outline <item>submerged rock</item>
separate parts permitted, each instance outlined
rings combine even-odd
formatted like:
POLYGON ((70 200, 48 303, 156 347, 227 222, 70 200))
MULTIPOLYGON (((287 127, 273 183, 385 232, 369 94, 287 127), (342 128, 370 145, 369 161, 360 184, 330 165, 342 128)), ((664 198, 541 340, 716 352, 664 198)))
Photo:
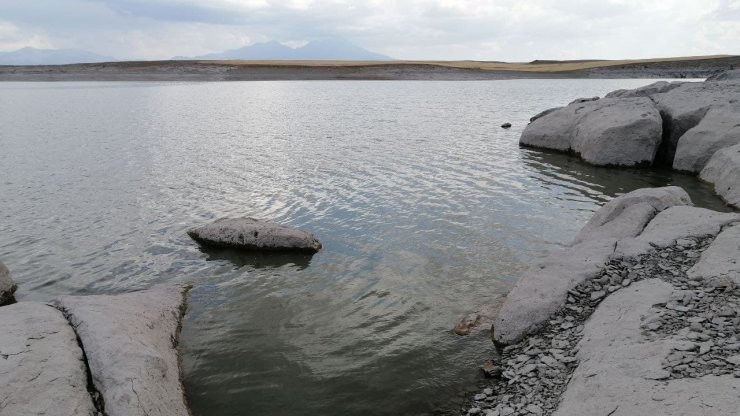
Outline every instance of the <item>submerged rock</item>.
POLYGON ((106 416, 178 416, 190 414, 186 405, 179 364, 178 340, 181 317, 184 312, 187 287, 177 286, 159 286, 145 291, 116 295, 70 296, 61 298, 57 304, 75 328, 85 351, 93 383, 103 398, 106 416))
POLYGON ((61 312, 46 304, 22 302, 0 308, 0 384, 0 414, 12 416, 59 415, 97 415, 91 395, 88 391, 86 368, 83 359, 83 353, 78 344, 75 333, 61 312))
POLYGON ((584 160, 592 164, 606 166, 610 165, 629 166, 651 164, 660 144, 662 135, 662 122, 658 110, 652 101, 647 98, 640 97, 623 99, 608 98, 595 101, 579 102, 552 111, 535 119, 525 129, 520 139, 521 145, 576 153, 584 160))
POLYGON ((716 152, 701 172, 700 177, 704 180, 713 184, 715 192, 731 205, 740 208, 740 144, 725 148, 716 152))
POLYGON ((465 316, 455 327, 453 331, 458 335, 464 336, 468 335, 476 329, 487 326, 489 327, 495 317, 498 313, 503 303, 504 296, 497 296, 493 302, 485 305, 480 306, 477 310, 465 316))
POLYGON ((507 129, 512 127, 512 124, 507 122, 507 123, 502 124, 501 127, 502 128, 507 129))
POLYGON ((206 245, 225 247, 232 247, 249 250, 282 251, 298 251, 314 253, 320 250, 322 245, 311 233, 281 225, 269 221, 244 217, 246 218, 222 219, 210 224, 189 230, 188 235, 199 243, 206 245))
POLYGON ((13 280, 7 267, 0 261, 0 306, 10 302, 13 300, 13 295, 18 287, 13 280))

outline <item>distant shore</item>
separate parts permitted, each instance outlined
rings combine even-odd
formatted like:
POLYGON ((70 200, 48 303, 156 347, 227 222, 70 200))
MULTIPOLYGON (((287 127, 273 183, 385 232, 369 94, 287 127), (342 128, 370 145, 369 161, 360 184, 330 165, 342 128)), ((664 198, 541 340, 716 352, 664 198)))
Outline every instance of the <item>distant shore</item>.
POLYGON ((615 61, 603 60, 563 61, 535 61, 528 63, 512 63, 481 61, 187 61, 141 61, 56 65, 0 66, 0 81, 246 81, 269 80, 483 80, 537 78, 704 78, 723 71, 740 68, 740 56, 709 56, 699 57, 615 61))

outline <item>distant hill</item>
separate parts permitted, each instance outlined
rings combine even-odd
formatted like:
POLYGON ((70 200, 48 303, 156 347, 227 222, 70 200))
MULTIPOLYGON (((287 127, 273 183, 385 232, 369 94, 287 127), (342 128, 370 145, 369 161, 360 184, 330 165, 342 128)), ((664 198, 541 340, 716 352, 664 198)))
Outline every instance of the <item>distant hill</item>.
POLYGON ((95 53, 83 50, 73 49, 39 49, 28 47, 14 51, 6 52, 0 52, 0 65, 49 65, 83 63, 106 62, 117 60, 112 57, 99 55, 95 53))
POLYGON ((310 42, 300 48, 292 48, 275 41, 265 42, 227 51, 188 58, 184 57, 174 57, 175 60, 189 59, 204 60, 362 60, 366 61, 379 60, 393 60, 391 57, 373 52, 343 40, 322 40, 310 42))

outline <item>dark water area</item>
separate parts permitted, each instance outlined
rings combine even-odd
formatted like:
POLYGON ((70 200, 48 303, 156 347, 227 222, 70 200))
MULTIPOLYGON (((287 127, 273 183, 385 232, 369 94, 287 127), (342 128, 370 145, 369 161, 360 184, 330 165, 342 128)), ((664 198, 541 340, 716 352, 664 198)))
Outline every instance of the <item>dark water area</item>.
POLYGON ((661 170, 596 168, 569 156, 519 148, 518 137, 530 117, 543 109, 617 89, 637 87, 653 81, 580 79, 461 82, 375 82, 371 81, 186 83, 0 83, 0 255, 19 284, 17 299, 45 301, 63 294, 120 293, 167 282, 193 283, 181 341, 188 399, 195 415, 388 415, 427 414, 450 403, 479 380, 477 368, 494 351, 486 332, 458 338, 450 330, 462 316, 510 289, 521 272, 551 251, 568 243, 596 208, 614 196, 645 186, 679 185, 688 190, 697 205, 727 210, 709 187, 691 176, 661 170), (223 217, 244 215, 267 218, 314 232, 325 248, 314 256, 244 254, 233 250, 202 250, 184 233, 188 228, 223 217), (506 121, 514 125, 509 131, 498 127, 506 121))

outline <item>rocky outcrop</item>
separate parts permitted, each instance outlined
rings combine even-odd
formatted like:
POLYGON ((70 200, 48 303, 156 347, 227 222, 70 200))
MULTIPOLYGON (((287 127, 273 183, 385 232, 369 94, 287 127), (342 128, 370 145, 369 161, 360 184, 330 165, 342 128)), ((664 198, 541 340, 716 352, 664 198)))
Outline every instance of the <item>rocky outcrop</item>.
POLYGON ((659 213, 672 206, 691 205, 691 200, 687 193, 680 187, 669 187, 639 189, 620 196, 613 199, 600 208, 580 231, 575 238, 576 243, 595 239, 636 237, 642 232, 647 224, 659 213))
POLYGON ((304 231, 277 224, 273 222, 251 218, 236 218, 234 219, 222 219, 210 224, 189 230, 188 235, 199 243, 209 246, 231 247, 249 250, 280 251, 293 251, 314 253, 320 250, 322 245, 313 235, 304 231))
POLYGON ((701 172, 700 177, 704 180, 713 184, 715 192, 731 205, 740 208, 740 144, 717 151, 713 156, 701 172))
POLYGON ((0 261, 0 306, 13 301, 13 296, 17 288, 17 286, 13 280, 7 267, 0 261))
POLYGON ((45 304, 22 302, 0 308, 0 373, 0 415, 8 416, 67 415, 98 415, 88 388, 88 378, 82 351, 78 344, 75 332, 59 310, 45 304))
POLYGON ((626 98, 645 97, 649 97, 655 94, 667 92, 682 85, 684 82, 675 82, 659 81, 640 88, 632 89, 622 89, 611 92, 606 95, 605 98, 626 98))
POLYGON ((719 234, 706 251, 702 254, 700 259, 687 273, 690 278, 694 280, 710 280, 725 285, 730 283, 740 287, 740 225, 735 225, 725 229, 719 234))
POLYGON ((719 73, 711 76, 707 78, 707 81, 713 81, 736 80, 740 80, 740 70, 736 69, 737 70, 732 70, 719 73))
POLYGON ((673 163, 673 169, 693 173, 699 173, 706 165, 712 156, 719 150, 740 143, 740 104, 711 107, 697 125, 689 130, 679 138, 673 163))
POLYGON ((181 317, 184 312, 187 287, 177 286, 159 286, 148 290, 118 295, 70 296, 61 298, 57 303, 75 329, 85 351, 93 384, 103 397, 106 416, 177 416, 188 415, 181 378, 177 346, 181 317))
POLYGON ((662 122, 657 107, 650 99, 642 97, 621 99, 603 99, 594 101, 578 102, 553 111, 534 119, 525 129, 520 139, 521 145, 571 152, 580 155, 583 160, 596 165, 630 166, 651 164, 660 144, 662 135, 662 122))

